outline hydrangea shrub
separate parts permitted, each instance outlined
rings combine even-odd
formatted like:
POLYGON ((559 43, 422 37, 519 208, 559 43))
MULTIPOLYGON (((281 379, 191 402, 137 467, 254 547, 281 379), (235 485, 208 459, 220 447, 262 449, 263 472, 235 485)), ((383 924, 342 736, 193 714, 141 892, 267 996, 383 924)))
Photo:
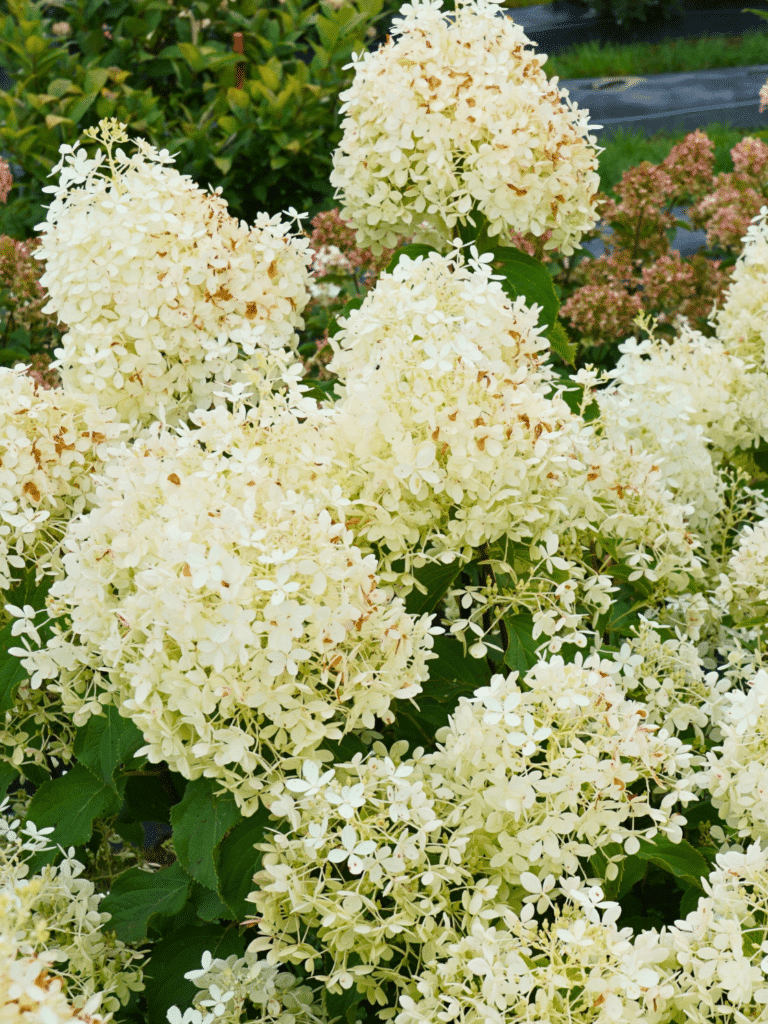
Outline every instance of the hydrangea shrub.
POLYGON ((172 156, 141 142, 128 157, 125 126, 105 119, 90 137, 100 149, 63 147, 39 249, 49 306, 67 328, 58 356, 61 384, 46 390, 20 366, 0 371, 0 585, 5 592, 0 657, 0 998, 3 1019, 52 1024, 432 1024, 436 1021, 595 1024, 768 1021, 768 764, 766 367, 760 346, 765 256, 756 219, 710 337, 683 321, 670 342, 643 316, 611 373, 565 365, 573 354, 558 331, 558 298, 543 262, 499 238, 528 230, 565 251, 597 220, 593 147, 586 115, 565 104, 520 30, 489 0, 461 0, 449 17, 434 0, 404 6, 395 41, 356 63, 334 178, 369 281, 329 327, 325 379, 308 378, 295 346, 303 312, 335 252, 313 253, 308 238, 279 217, 236 222, 220 197, 175 172, 172 156))

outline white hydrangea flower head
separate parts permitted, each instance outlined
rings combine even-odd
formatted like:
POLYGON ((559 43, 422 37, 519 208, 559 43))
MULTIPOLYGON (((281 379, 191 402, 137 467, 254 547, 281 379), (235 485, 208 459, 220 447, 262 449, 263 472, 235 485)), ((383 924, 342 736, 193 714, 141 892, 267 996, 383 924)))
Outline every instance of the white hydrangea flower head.
MULTIPOLYGON (((471 831, 464 865, 476 875, 498 875, 511 886, 537 891, 527 878, 542 882, 547 876, 578 875, 580 858, 589 858, 608 844, 623 844, 618 859, 639 849, 638 837, 651 839, 659 832, 678 842, 684 817, 674 809, 694 798, 690 785, 692 751, 678 739, 648 722, 645 705, 627 698, 619 664, 594 654, 583 660, 579 654, 573 664, 565 664, 560 656, 536 663, 521 682, 516 672, 495 676, 471 698, 461 698, 448 726, 437 734, 438 750, 425 759, 450 794, 447 808, 437 808, 448 824, 471 831)), ((615 858, 608 865, 608 878, 617 877, 615 858)))
POLYGON ((646 317, 643 323, 651 336, 640 342, 632 336, 620 346, 621 358, 612 374, 612 386, 595 393, 606 434, 638 443, 657 459, 664 481, 680 503, 693 505, 691 526, 706 535, 723 506, 725 484, 718 471, 722 461, 738 450, 751 447, 768 434, 768 375, 755 370, 735 353, 731 344, 716 337, 708 338, 685 323, 672 341, 656 337, 646 317))
POLYGON ((637 443, 621 434, 615 435, 605 428, 600 416, 583 428, 576 444, 576 456, 585 470, 581 488, 571 487, 567 492, 568 515, 563 526, 572 532, 575 527, 588 524, 598 534, 600 546, 608 545, 614 560, 624 560, 631 569, 629 581, 642 578, 652 586, 656 601, 685 590, 693 578, 702 578, 703 572, 698 550, 702 543, 690 530, 690 518, 694 511, 693 505, 682 505, 667 487, 656 455, 648 453, 637 443))
MULTIPOLYGON (((234 954, 225 959, 213 958, 209 952, 203 953, 201 969, 186 973, 185 977, 193 982, 198 989, 193 1005, 196 1009, 209 1012, 219 1024, 240 1024, 246 999, 258 1009, 259 1020, 267 1024, 325 1024, 327 1016, 323 1007, 317 1003, 315 994, 310 986, 302 985, 294 973, 278 964, 272 964, 251 951, 247 951, 241 958, 234 954)), ((172 1013, 168 1018, 170 1024, 174 1024, 172 1013)))
MULTIPOLYGON (((703 428, 698 433, 707 441, 716 464, 739 449, 752 446, 765 428, 766 382, 762 374, 755 374, 749 361, 740 357, 731 345, 718 338, 709 338, 683 323, 677 336, 671 341, 651 335, 642 341, 630 337, 620 347, 622 355, 611 375, 616 387, 607 392, 617 404, 616 416, 626 420, 628 427, 653 436, 653 418, 659 419, 659 441, 667 445, 674 436, 666 433, 666 422, 679 415, 691 427, 703 428)), ((665 472, 674 472, 671 465, 665 472)))
POLYGON ((731 352, 747 361, 763 372, 768 368, 768 327, 764 313, 768 283, 768 206, 763 206, 751 222, 743 240, 744 246, 731 274, 731 282, 724 296, 721 308, 714 314, 712 322, 716 329, 717 337, 727 344, 731 352))
POLYGON ((22 366, 13 369, 0 367, 0 589, 8 588, 14 575, 13 570, 23 568, 26 561, 33 560, 41 567, 54 553, 65 523, 88 507, 93 488, 92 470, 107 457, 109 446, 125 432, 112 411, 100 409, 94 402, 56 388, 48 390, 38 386, 22 366))
POLYGON ((580 906, 557 909, 553 920, 539 921, 531 914, 518 916, 507 909, 503 924, 493 925, 477 917, 469 922, 465 933, 448 943, 444 953, 430 963, 417 979, 413 991, 400 996, 395 1024, 426 1024, 448 1020, 463 1024, 484 1024, 489 1021, 545 1021, 549 1024, 617 1024, 657 1024, 670 1019, 667 1014, 676 991, 663 962, 669 957, 657 933, 645 932, 633 940, 631 928, 619 929, 615 922, 620 909, 617 904, 602 903, 603 915, 585 916, 580 906))
POLYGON ((308 751, 353 729, 368 729, 393 719, 391 701, 419 694, 432 644, 431 616, 409 616, 401 599, 388 596, 378 584, 376 556, 360 552, 343 520, 344 501, 319 488, 313 500, 279 486, 258 446, 226 456, 205 450, 192 433, 160 433, 116 454, 105 468, 93 511, 71 524, 64 540, 64 577, 51 587, 51 607, 67 616, 70 625, 24 662, 32 671, 33 686, 50 677, 77 725, 99 710, 99 701, 113 703, 142 730, 147 744, 141 750, 153 762, 164 760, 187 778, 212 777, 232 792, 245 814, 255 811, 265 772, 279 755, 308 751))
POLYGON ((410 759, 401 759, 408 745, 402 740, 388 750, 380 743, 374 744, 373 753, 332 767, 326 773, 317 761, 296 762, 296 778, 287 775, 264 796, 272 815, 286 818, 292 830, 274 832, 263 845, 262 869, 254 876, 254 889, 247 899, 255 903, 263 939, 255 939, 248 948, 254 953, 268 949, 270 961, 312 964, 318 952, 306 939, 307 928, 314 929, 331 962, 328 975, 322 977, 331 993, 355 986, 372 1002, 386 1005, 384 981, 403 987, 412 980, 406 974, 410 952, 426 951, 444 938, 457 887, 470 888, 472 881, 463 865, 467 836, 459 829, 445 830, 436 812, 436 796, 417 749, 410 759))
MULTIPOLYGON (((95 1009, 100 1008, 106 1021, 127 1002, 133 992, 143 990, 143 972, 136 962, 144 955, 130 949, 109 930, 110 915, 97 909, 103 894, 96 893, 94 884, 81 876, 85 866, 75 859, 72 847, 57 866, 48 865, 32 877, 21 856, 49 848, 46 835, 52 828, 37 831, 31 822, 25 825, 20 836, 18 819, 10 822, 2 815, 0 822, 0 1005, 7 1015, 13 1007, 8 1003, 8 985, 14 982, 32 983, 45 970, 37 992, 40 1002, 45 1003, 50 992, 53 1013, 69 1010, 62 1018, 89 1021, 95 1009), (66 985, 66 1000, 56 997, 66 985)), ((45 1014, 35 1018, 19 1013, 19 1020, 49 1020, 45 1014)), ((9 802, 7 796, 0 804, 0 815, 7 811, 9 802)), ((13 1014, 2 1019, 16 1020, 13 1014)), ((35 990, 27 989, 30 998, 35 990)))
POLYGON ((342 379, 332 428, 343 489, 358 508, 355 532, 368 543, 383 543, 391 554, 404 557, 415 547, 459 553, 510 531, 519 539, 537 536, 562 517, 563 495, 570 480, 581 475, 582 465, 569 457, 580 422, 560 396, 550 397, 550 371, 542 365, 548 345, 538 321, 539 307, 528 307, 521 298, 511 303, 485 262, 431 253, 425 258, 402 258, 391 274, 384 273, 359 309, 351 313, 332 342, 335 354, 330 366, 342 379))
POLYGON ((765 843, 768 839, 768 671, 760 669, 751 681, 747 693, 734 689, 726 694, 716 716, 721 742, 707 753, 707 765, 699 774, 699 785, 710 791, 713 805, 728 825, 738 830, 738 835, 765 843))
MULTIPOLYGON (((691 523, 705 522, 720 509, 722 502, 722 484, 716 471, 707 433, 708 422, 701 422, 709 410, 701 399, 710 397, 694 374, 688 354, 678 342, 655 342, 650 339, 640 343, 631 337, 619 347, 622 355, 613 373, 613 386, 600 392, 598 400, 603 423, 607 434, 626 437, 656 456, 666 485, 682 503, 694 505, 695 513, 691 523)), ((713 376, 705 384, 711 384, 713 393, 717 382, 717 406, 712 421, 730 396, 722 387, 722 381, 713 376)), ((721 347, 702 336, 706 349, 721 347)), ((703 363, 708 370, 714 361, 703 363)))
POLYGON ((726 572, 721 575, 716 595, 729 610, 736 622, 768 616, 768 518, 762 518, 757 523, 744 525, 739 533, 735 547, 728 561, 726 572))
POLYGON ((403 6, 385 46, 352 59, 355 75, 351 87, 342 94, 343 136, 334 155, 330 180, 342 202, 342 216, 356 227, 358 246, 369 245, 376 256, 386 247, 395 247, 398 237, 415 233, 414 240, 444 248, 475 206, 487 221, 490 238, 514 230, 539 236, 551 228, 552 235, 546 246, 570 255, 584 233, 597 223, 595 197, 599 187, 596 144, 586 115, 541 69, 547 57, 535 54, 526 33, 492 0, 458 0, 455 14, 444 14, 436 0, 416 0, 403 6))
POLYGON ((623 645, 621 654, 625 685, 634 698, 643 702, 648 712, 647 723, 660 726, 673 735, 686 732, 692 725, 700 740, 704 737, 717 710, 724 702, 724 696, 733 684, 730 678, 715 671, 706 671, 696 644, 679 636, 663 635, 654 623, 641 615, 634 635, 623 645))
POLYGON ((33 1021, 48 1024, 105 1024, 112 1019, 112 1014, 100 1015, 98 995, 78 1010, 73 1007, 65 994, 63 978, 57 976, 55 969, 55 956, 47 953, 24 955, 20 953, 18 944, 10 934, 0 934, 0 1011, 3 1021, 9 1024, 29 1024, 33 1021))
POLYGON ((768 851, 756 843, 743 852, 731 851, 717 855, 715 868, 703 882, 706 895, 699 899, 697 908, 663 934, 662 941, 674 957, 677 1019, 684 1019, 696 1024, 709 1024, 713 1021, 766 1021, 768 1017, 768 960, 766 956, 765 923, 768 912, 768 851))
POLYGON ((106 146, 90 160, 83 149, 61 146, 60 184, 46 187, 56 195, 41 225, 42 241, 34 256, 47 264, 41 280, 50 297, 44 311, 55 314, 69 327, 56 354, 64 388, 90 393, 103 408, 114 408, 125 422, 147 423, 158 416, 161 405, 168 423, 184 420, 191 409, 208 407, 221 384, 239 380, 258 350, 296 346, 296 329, 303 326, 301 314, 308 301, 310 252, 308 239, 292 232, 279 215, 260 214, 251 227, 229 215, 219 190, 209 194, 169 165, 173 158, 138 138, 131 158, 113 145, 128 139, 121 126, 104 121, 89 134, 106 146))

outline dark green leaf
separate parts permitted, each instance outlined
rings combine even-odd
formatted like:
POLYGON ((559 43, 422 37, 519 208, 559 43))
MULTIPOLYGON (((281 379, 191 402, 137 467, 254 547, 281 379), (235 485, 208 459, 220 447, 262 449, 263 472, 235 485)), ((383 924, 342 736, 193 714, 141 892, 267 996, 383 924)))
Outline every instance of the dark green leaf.
MULTIPOLYGON (((357 990, 356 986, 352 985, 349 989, 344 990, 340 993, 332 993, 326 990, 324 994, 324 1000, 326 1013, 329 1020, 336 1021, 340 1024, 355 1024, 359 1016, 357 1008, 364 999, 364 995, 357 990)), ((359 959, 353 952, 350 956, 350 966, 354 965, 354 961, 359 959)))
POLYGON ((406 739, 411 747, 424 746, 429 750, 434 746, 435 732, 446 725, 461 696, 471 696, 477 688, 489 684, 490 672, 485 659, 474 659, 465 654, 461 642, 451 634, 434 637, 434 651, 438 654, 438 658, 429 662, 430 677, 423 685, 423 692, 415 697, 416 708, 409 702, 403 701, 395 706, 396 722, 393 728, 393 739, 406 739))
POLYGON ((160 775, 148 774, 130 776, 125 779, 123 790, 123 806, 121 810, 121 820, 137 822, 144 821, 170 823, 170 812, 175 801, 160 775))
POLYGON ((680 918, 684 919, 690 913, 698 908, 698 902, 702 895, 701 887, 691 886, 685 890, 681 899, 680 906, 680 918))
MULTIPOLYGON (((53 846, 60 845, 65 849, 83 844, 91 838, 94 819, 117 813, 119 806, 119 800, 113 788, 97 778, 82 765, 75 765, 63 776, 43 783, 33 797, 28 807, 27 820, 32 821, 39 828, 54 826, 54 832, 50 834, 48 841, 53 846)), ((53 858, 53 853, 37 855, 49 863, 53 858)))
POLYGON ((225 834, 241 817, 233 797, 229 792, 219 796, 213 795, 220 785, 216 781, 201 777, 188 783, 183 800, 172 808, 170 817, 173 830, 174 849, 181 864, 195 880, 215 891, 218 887, 214 861, 214 850, 225 834))
POLYGON ((199 883, 192 881, 191 901, 198 917, 202 920, 210 922, 231 920, 234 916, 228 907, 224 904, 216 893, 199 883))
POLYGON ((238 822, 219 844, 214 854, 218 885, 218 893, 237 920, 241 921, 254 912, 254 905, 246 901, 246 896, 256 888, 252 881, 253 876, 261 867, 262 853, 254 849, 254 845, 263 841, 265 832, 269 825, 270 818, 266 809, 261 805, 255 814, 238 822))
POLYGON ((509 646, 504 658, 504 663, 512 669, 518 671, 522 677, 536 664, 539 659, 537 652, 538 643, 533 638, 533 616, 526 611, 515 615, 505 616, 504 620, 509 638, 509 646))
POLYGON ((436 699, 455 704, 461 694, 471 692, 489 682, 489 669, 484 659, 476 659, 465 654, 462 643, 452 634, 434 636, 433 651, 439 656, 428 663, 429 679, 425 685, 436 699))
POLYGON ((309 378, 303 378, 301 384, 305 393, 319 401, 324 401, 330 398, 334 400, 338 397, 335 392, 335 380, 317 380, 309 378))
POLYGON ((528 305, 537 304, 542 307, 539 317, 539 323, 551 327, 556 321, 559 308, 559 304, 549 272, 543 263, 514 247, 492 247, 495 272, 504 276, 500 284, 511 300, 523 295, 528 305))
POLYGON ((751 451, 750 453, 755 463, 762 472, 768 474, 768 446, 762 445, 759 447, 751 451))
POLYGON ((192 982, 185 979, 183 974, 201 967, 203 953, 207 951, 215 958, 225 959, 232 954, 240 956, 245 952, 246 939, 240 935, 236 928, 213 924, 198 926, 186 926, 159 940, 153 948, 151 956, 144 966, 146 1004, 148 1011, 146 1024, 167 1024, 167 1010, 175 1004, 183 1011, 192 1004, 193 999, 199 990, 192 982))
POLYGON ((700 879, 709 873, 710 868, 705 858, 686 839, 676 844, 659 832, 653 841, 640 839, 640 850, 635 856, 654 864, 675 877, 682 883, 702 888, 700 879))
POLYGON ((19 769, 7 762, 0 762, 0 800, 5 796, 10 785, 20 774, 19 769))
POLYGON ((452 584, 461 570, 463 564, 461 558, 457 557, 450 564, 434 563, 429 563, 420 568, 413 570, 412 575, 421 586, 425 588, 425 593, 416 586, 405 599, 406 609, 411 615, 418 615, 433 612, 452 584))
POLYGON ((648 865, 647 861, 636 856, 627 856, 621 865, 618 890, 615 899, 619 901, 639 882, 645 877, 647 871, 648 865))
POLYGON ((104 716, 92 716, 84 726, 78 729, 74 746, 74 753, 78 762, 86 767, 100 780, 110 786, 115 786, 114 775, 116 769, 131 760, 134 753, 144 742, 144 736, 131 720, 120 715, 117 708, 111 705, 104 708, 104 716))
POLYGON ((145 941, 150 922, 155 916, 177 913, 185 904, 191 882, 190 878, 177 861, 161 871, 150 873, 135 867, 130 868, 115 879, 108 894, 99 905, 100 912, 109 912, 112 916, 108 926, 115 931, 118 938, 127 943, 139 943, 145 941))

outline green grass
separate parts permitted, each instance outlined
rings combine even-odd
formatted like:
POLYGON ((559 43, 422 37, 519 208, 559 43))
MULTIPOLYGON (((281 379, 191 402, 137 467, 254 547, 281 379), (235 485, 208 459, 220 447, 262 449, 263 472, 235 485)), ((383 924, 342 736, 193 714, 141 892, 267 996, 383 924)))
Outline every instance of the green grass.
POLYGON ((594 40, 578 44, 566 52, 549 56, 545 69, 549 77, 556 75, 562 78, 586 78, 616 75, 636 75, 691 71, 768 63, 768 30, 758 29, 747 32, 740 36, 705 36, 694 38, 665 40, 657 44, 630 43, 626 44, 602 44, 594 40))
MULTIPOLYGON (((665 159, 673 146, 689 134, 688 130, 660 132, 648 137, 637 131, 629 132, 619 128, 604 144, 605 150, 599 156, 599 169, 602 190, 612 193, 613 187, 619 182, 624 171, 646 160, 656 164, 665 159)), ((715 173, 734 170, 729 150, 745 136, 759 137, 768 143, 768 129, 763 130, 743 128, 736 128, 715 122, 701 128, 715 144, 715 173)))

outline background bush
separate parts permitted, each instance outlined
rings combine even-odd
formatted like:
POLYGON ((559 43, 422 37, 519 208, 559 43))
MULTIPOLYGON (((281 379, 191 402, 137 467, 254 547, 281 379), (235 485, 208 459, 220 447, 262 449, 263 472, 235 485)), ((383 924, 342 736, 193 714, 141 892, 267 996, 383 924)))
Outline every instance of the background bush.
POLYGON ((305 0, 192 0, 186 9, 174 0, 66 0, 52 5, 28 0, 4 0, 0 4, 0 63, 10 79, 10 87, 0 94, 0 148, 11 162, 15 180, 13 203, 0 211, 0 233, 24 240, 44 216, 42 203, 49 200, 41 192, 62 143, 72 143, 101 118, 114 116, 157 146, 178 154, 176 167, 203 185, 221 186, 233 214, 251 221, 261 209, 274 214, 290 205, 313 213, 333 205, 328 179, 332 154, 340 137, 339 94, 351 80, 352 70, 343 71, 353 51, 361 52, 372 39, 377 22, 398 5, 385 0, 356 0, 309 2, 305 0), (245 72, 244 88, 235 89, 237 56, 232 53, 232 34, 243 32, 245 72))

